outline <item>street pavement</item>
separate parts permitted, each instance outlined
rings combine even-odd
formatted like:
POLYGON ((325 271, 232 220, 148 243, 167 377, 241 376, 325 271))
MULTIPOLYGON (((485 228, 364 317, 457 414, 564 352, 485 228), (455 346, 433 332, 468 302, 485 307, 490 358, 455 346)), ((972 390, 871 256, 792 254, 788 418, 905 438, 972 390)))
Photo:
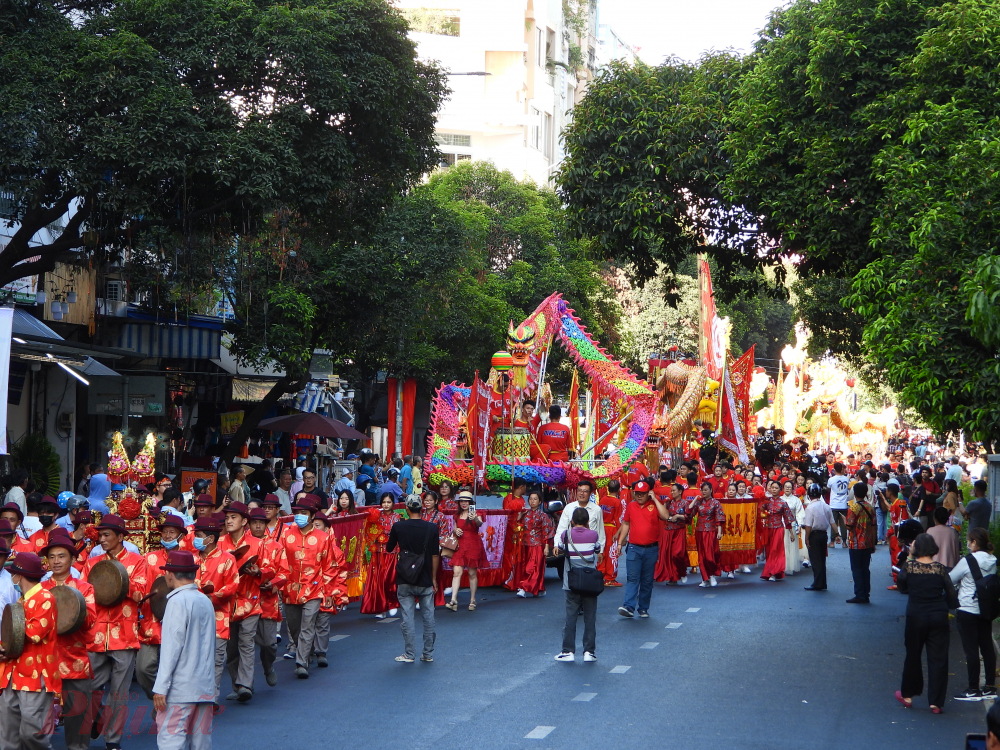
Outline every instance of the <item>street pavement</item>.
MULTIPOLYGON (((648 747, 679 748, 963 748, 966 732, 983 732, 986 703, 947 702, 943 715, 931 715, 924 696, 908 711, 894 700, 902 669, 905 596, 885 589, 890 581, 888 547, 879 547, 874 557, 872 605, 846 605, 852 593, 847 550, 833 550, 829 559, 829 592, 804 592, 812 577, 808 569, 777 584, 759 580, 760 568, 713 588, 655 586, 649 620, 625 620, 617 614, 624 589, 611 587, 599 598, 596 663, 553 661, 560 645, 565 600, 553 570, 549 573, 547 597, 523 600, 502 589, 481 590, 477 612, 467 611, 468 592, 463 590, 457 614, 438 607, 435 663, 400 664, 392 660, 403 651, 399 623, 358 615, 358 603, 331 620, 330 668, 312 670, 308 681, 294 678, 292 661, 278 659, 279 686, 268 688, 257 666, 255 698, 243 705, 227 701, 213 731, 214 746, 239 750, 348 747, 455 748, 566 748, 644 745, 648 747)), ((952 628, 949 697, 964 688, 965 667, 957 632, 952 628)), ((137 711, 131 725, 136 734, 122 742, 125 750, 155 748, 155 737, 137 711)), ((228 675, 223 678, 223 696, 230 691, 228 675)), ((148 706, 144 698, 132 706, 148 706)))

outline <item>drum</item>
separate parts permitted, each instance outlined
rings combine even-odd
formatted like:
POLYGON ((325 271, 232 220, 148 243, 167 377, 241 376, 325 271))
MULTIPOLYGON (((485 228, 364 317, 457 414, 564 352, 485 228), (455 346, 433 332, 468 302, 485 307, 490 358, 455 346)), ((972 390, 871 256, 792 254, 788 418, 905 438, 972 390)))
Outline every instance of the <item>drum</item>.
POLYGON ((530 455, 532 441, 530 431, 525 428, 498 428, 494 434, 491 453, 494 458, 506 458, 527 461, 530 455))
POLYGON ((118 605, 128 596, 129 590, 128 572, 123 564, 116 560, 105 558, 94 565, 89 574, 88 581, 94 587, 96 604, 105 607, 112 607, 118 605))
POLYGON ((17 659, 23 652, 25 641, 25 630, 26 626, 23 602, 15 601, 5 607, 0 618, 0 645, 4 650, 5 656, 9 659, 17 659))
POLYGON ((82 593, 74 587, 62 585, 52 587, 51 592, 56 601, 57 615, 57 635, 65 635, 75 632, 84 626, 87 615, 86 600, 82 593))
POLYGON ((167 595, 169 591, 165 577, 162 574, 153 581, 148 598, 151 612, 156 621, 161 622, 165 611, 167 595))

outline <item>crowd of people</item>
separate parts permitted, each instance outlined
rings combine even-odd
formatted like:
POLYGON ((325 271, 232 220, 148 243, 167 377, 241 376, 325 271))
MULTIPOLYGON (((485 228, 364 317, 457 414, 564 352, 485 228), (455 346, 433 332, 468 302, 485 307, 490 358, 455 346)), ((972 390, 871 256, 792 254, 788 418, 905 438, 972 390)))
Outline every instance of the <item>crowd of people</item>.
MULTIPOLYGON (((422 662, 434 661, 435 607, 458 611, 460 590, 469 589, 468 611, 476 611, 478 571, 489 565, 480 531, 484 521, 471 491, 444 480, 436 489, 424 486, 419 458, 398 457, 382 468, 378 455, 365 453, 357 476, 347 470, 326 493, 308 467, 281 469, 236 467, 212 496, 202 484, 184 495, 161 473, 149 485, 161 546, 142 555, 127 539, 126 523, 106 506, 112 486, 99 466, 93 466, 76 492, 53 498, 34 492, 20 471, 11 475, 0 520, 0 607, 19 601, 25 606, 25 651, 0 662, 0 734, 30 748, 49 748, 53 719, 63 724, 67 748, 81 750, 102 733, 109 750, 120 748, 133 676, 157 708, 178 716, 162 747, 207 746, 204 728, 218 708, 222 674, 228 670, 233 689, 225 700, 253 700, 258 657, 264 681, 274 687, 282 620, 287 628, 285 658, 295 660, 294 676, 307 680, 311 669, 328 667, 329 617, 348 606, 345 556, 329 529, 333 518, 363 515, 369 548, 360 612, 382 618, 400 614, 405 649, 397 662, 416 661, 416 613, 423 619, 422 662), (128 596, 111 604, 99 603, 90 574, 105 560, 117 560, 128 577, 128 596), (81 628, 66 634, 55 633, 55 586, 75 587, 87 606, 81 628), (157 593, 168 601, 161 619, 153 616, 152 597, 157 593), (205 639, 203 623, 212 622, 211 639, 205 639)), ((567 491, 565 508, 551 504, 551 490, 515 479, 504 502, 514 543, 504 560, 503 583, 520 597, 544 596, 546 567, 559 566, 567 605, 559 661, 574 661, 578 618, 583 618, 583 661, 597 661, 596 602, 605 587, 618 587, 618 563, 624 555, 627 570, 619 616, 648 618, 653 585, 718 587, 719 579, 751 574, 773 584, 811 566, 811 591, 827 590, 826 557, 839 544, 849 551, 856 604, 870 602, 870 560, 878 545, 890 546, 894 579, 888 587, 908 594, 905 663, 899 699, 908 708, 923 690, 921 654, 927 652, 930 709, 940 713, 947 687, 948 612, 953 609, 967 659, 969 684, 958 700, 995 698, 996 662, 981 580, 995 581, 996 563, 988 531, 992 511, 982 479, 974 479, 974 498, 964 498, 958 482, 981 475, 976 463, 950 459, 939 466, 928 457, 889 455, 876 465, 871 457, 804 451, 765 467, 719 461, 709 469, 695 459, 654 473, 638 462, 600 489, 588 479, 567 491), (735 503, 754 508, 750 557, 736 563, 720 554, 720 545, 734 529, 725 509, 735 503), (961 529, 969 555, 959 555, 961 529), (980 655, 986 684, 980 685, 980 655)))

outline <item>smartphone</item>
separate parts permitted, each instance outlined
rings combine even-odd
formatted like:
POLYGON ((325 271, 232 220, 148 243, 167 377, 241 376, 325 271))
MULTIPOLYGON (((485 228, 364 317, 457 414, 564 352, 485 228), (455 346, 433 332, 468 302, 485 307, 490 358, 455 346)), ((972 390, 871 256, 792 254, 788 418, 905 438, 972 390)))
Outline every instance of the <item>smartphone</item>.
POLYGON ((474 515, 476 512, 476 504, 474 503, 470 503, 469 506, 469 515, 474 515))
POLYGON ((965 746, 966 750, 986 750, 986 735, 983 734, 970 733, 966 735, 966 742, 965 746))

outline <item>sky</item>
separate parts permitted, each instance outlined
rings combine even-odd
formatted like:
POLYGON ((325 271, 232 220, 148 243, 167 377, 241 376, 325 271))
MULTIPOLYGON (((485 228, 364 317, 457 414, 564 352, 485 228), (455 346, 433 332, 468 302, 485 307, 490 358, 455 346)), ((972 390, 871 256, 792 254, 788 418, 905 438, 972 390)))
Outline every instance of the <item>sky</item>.
POLYGON ((648 64, 658 65, 668 54, 690 61, 698 59, 704 51, 711 49, 720 50, 732 48, 745 53, 750 51, 759 29, 764 26, 771 10, 785 4, 785 0, 599 0, 599 18, 601 24, 609 24, 627 43, 640 48, 639 55, 648 64))

